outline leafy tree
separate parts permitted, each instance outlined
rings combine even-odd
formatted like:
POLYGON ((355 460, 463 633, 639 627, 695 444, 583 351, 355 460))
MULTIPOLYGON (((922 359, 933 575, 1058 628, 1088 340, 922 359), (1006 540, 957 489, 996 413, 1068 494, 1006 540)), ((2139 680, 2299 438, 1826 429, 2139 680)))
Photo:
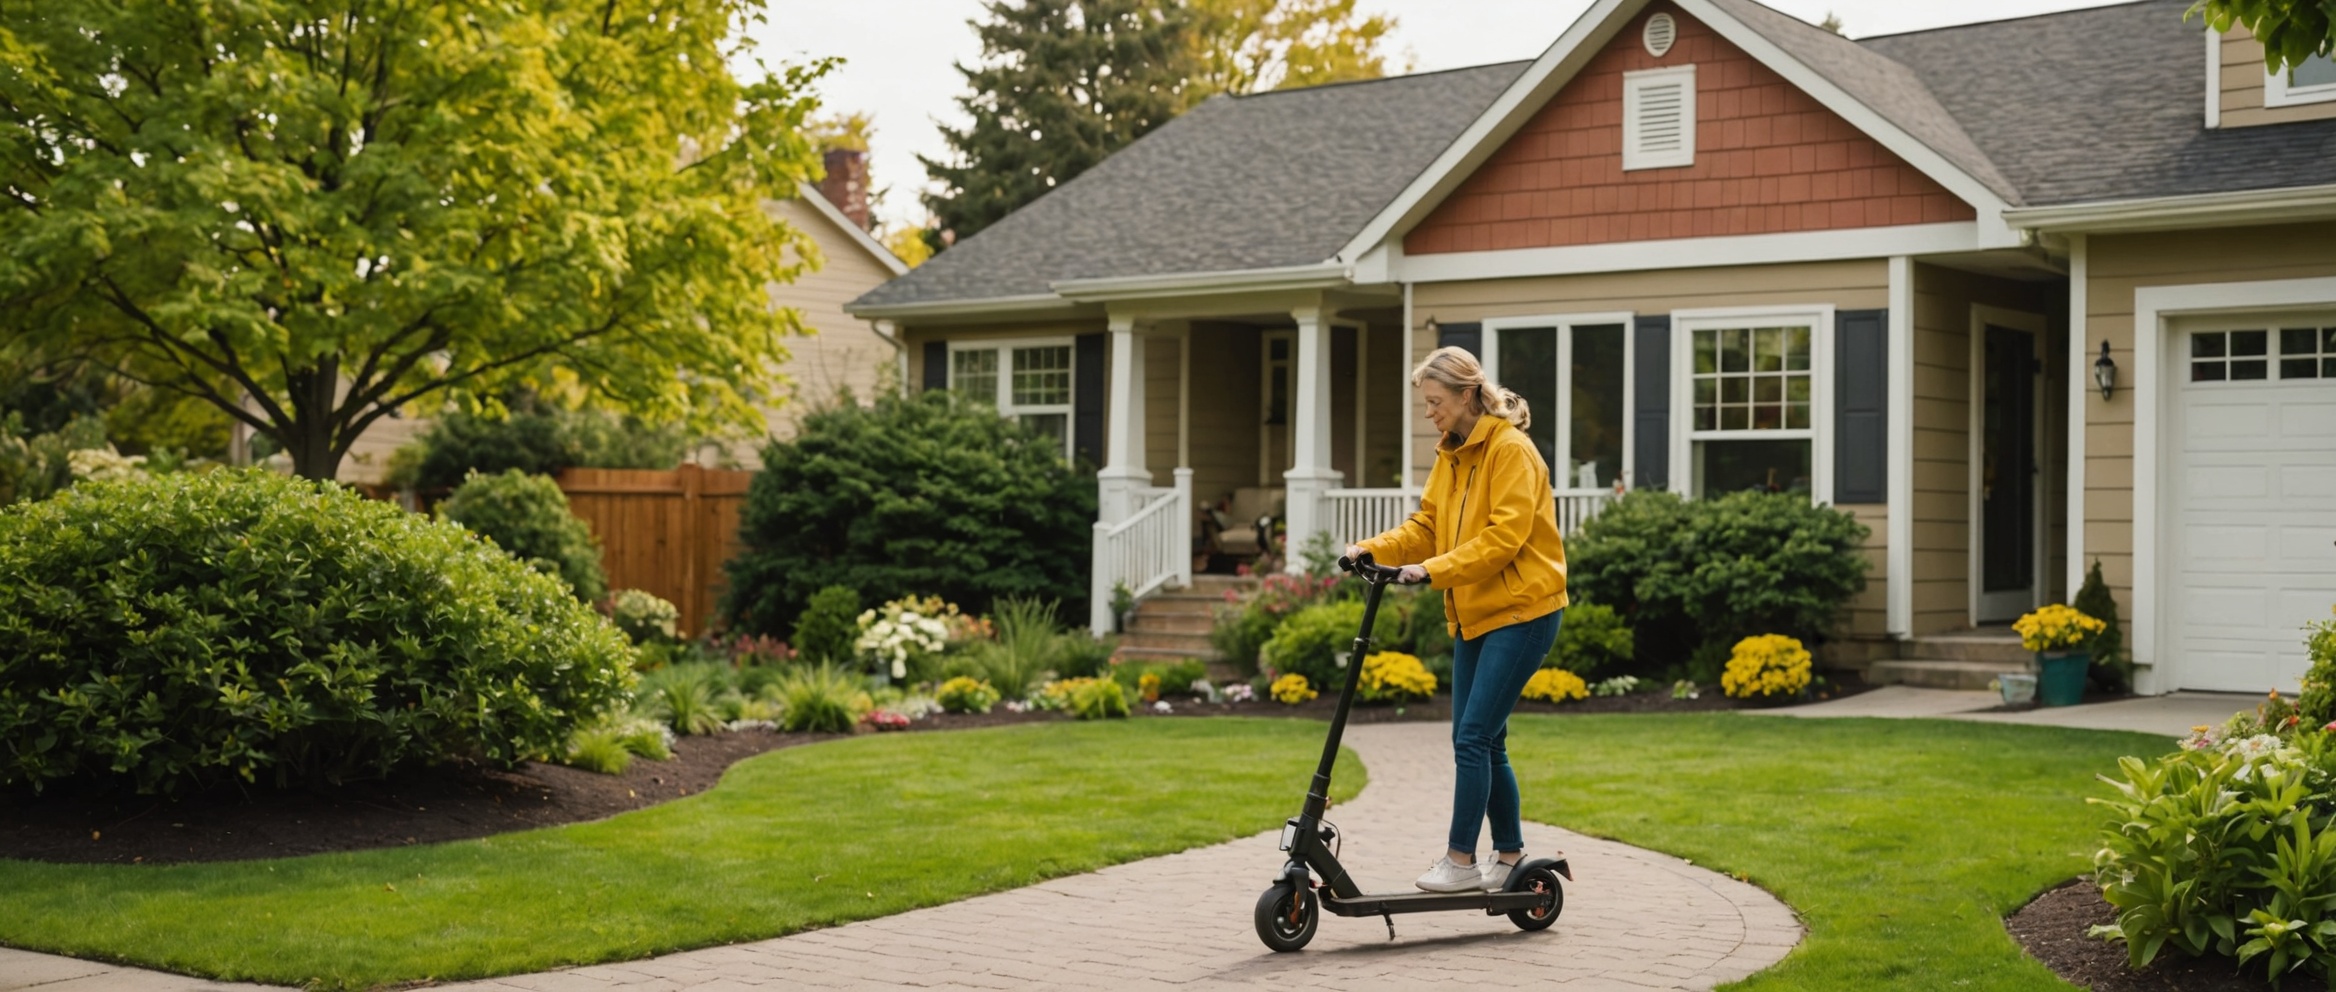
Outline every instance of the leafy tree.
POLYGON ((602 411, 547 408, 523 401, 508 417, 496 418, 457 412, 437 420, 410 444, 393 456, 388 481, 396 486, 434 493, 458 486, 472 472, 491 474, 513 470, 549 477, 569 468, 670 469, 682 463, 694 438, 676 427, 648 424, 602 411))
POLYGON ((1382 77, 1389 67, 1381 46, 1398 23, 1388 15, 1358 16, 1355 0, 1192 0, 1198 21, 1193 36, 1202 70, 1194 82, 1197 93, 1246 93, 1382 77))
POLYGON ((771 307, 765 283, 794 277, 811 244, 759 207, 812 173, 815 156, 801 132, 824 61, 745 83, 725 69, 733 29, 759 17, 760 0, 512 0, 490 4, 325 0, 45 0, 0 4, 0 301, 0 339, 75 350, 130 380, 209 403, 289 453, 299 475, 328 478, 364 428, 400 407, 471 401, 565 376, 607 404, 659 421, 759 425, 752 400, 786 356, 783 335, 801 331, 797 313, 771 307))
POLYGON ((817 591, 835 585, 859 591, 863 603, 879 603, 911 595, 939 595, 973 613, 986 612, 999 597, 1017 595, 1062 600, 1074 616, 1083 615, 1096 493, 1092 477, 1064 463, 1058 440, 1034 433, 988 406, 938 390, 909 397, 889 393, 869 408, 848 401, 806 416, 795 440, 769 444, 741 511, 741 550, 726 566, 730 586, 723 612, 736 630, 785 637, 817 591))
POLYGON ((970 91, 955 102, 973 121, 965 129, 942 129, 952 152, 945 161, 919 157, 942 190, 924 195, 944 243, 966 239, 1178 115, 1194 101, 1187 82, 1199 74, 1191 43, 1193 16, 1184 5, 1148 0, 993 0, 985 5, 987 20, 974 22, 983 46, 983 58, 974 66, 957 65, 970 91))
POLYGON ((2202 16, 2211 30, 2225 33, 2235 25, 2247 28, 2264 46, 2268 68, 2275 72, 2293 68, 2311 56, 2336 56, 2336 4, 2326 0, 2196 0, 2184 17, 2202 16))

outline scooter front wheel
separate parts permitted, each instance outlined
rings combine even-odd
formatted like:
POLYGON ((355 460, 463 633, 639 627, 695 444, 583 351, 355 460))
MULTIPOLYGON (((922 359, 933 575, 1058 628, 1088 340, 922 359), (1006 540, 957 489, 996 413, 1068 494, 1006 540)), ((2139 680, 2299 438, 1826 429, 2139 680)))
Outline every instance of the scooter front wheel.
POLYGON ((1543 930, 1554 924, 1563 909, 1564 897, 1558 873, 1549 867, 1537 865, 1520 871, 1505 888, 1512 892, 1534 892, 1541 896, 1539 903, 1531 908, 1510 911, 1508 915, 1513 924, 1523 931, 1532 932, 1543 930))
POLYGON ((1257 902, 1254 917, 1257 934, 1266 947, 1276 952, 1289 952, 1301 949, 1312 939, 1318 927, 1320 915, 1317 897, 1311 888, 1283 882, 1276 884, 1265 891, 1257 902))

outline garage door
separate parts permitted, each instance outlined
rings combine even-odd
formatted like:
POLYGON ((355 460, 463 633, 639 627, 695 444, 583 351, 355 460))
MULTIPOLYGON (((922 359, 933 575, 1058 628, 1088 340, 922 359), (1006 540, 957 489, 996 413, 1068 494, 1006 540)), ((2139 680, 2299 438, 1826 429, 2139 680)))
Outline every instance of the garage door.
POLYGON ((2166 580, 2169 646, 2182 688, 2254 692, 2296 689, 2307 666, 2300 628, 2306 622, 2327 618, 2336 599, 2336 313, 2311 318, 2184 329, 2177 344, 2184 359, 2173 405, 2170 541, 2166 580))

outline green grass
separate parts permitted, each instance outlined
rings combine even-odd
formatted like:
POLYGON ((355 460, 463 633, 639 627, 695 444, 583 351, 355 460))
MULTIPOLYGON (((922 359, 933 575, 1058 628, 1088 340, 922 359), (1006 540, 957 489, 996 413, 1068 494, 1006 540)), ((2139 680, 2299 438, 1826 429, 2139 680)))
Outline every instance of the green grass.
MULTIPOLYGON (((170 866, 63 865, 0 860, 0 943, 221 978, 343 987, 508 974, 756 939, 936 904, 1266 830, 1295 810, 1320 747, 1321 723, 1284 720, 1149 720, 866 737, 780 751, 741 763, 711 792, 597 822, 432 846, 255 862, 170 866)), ((1365 782, 1360 763, 1347 756, 1335 792, 1351 797, 1365 782)))
POLYGON ((2082 798, 2107 792, 2093 777, 2124 754, 2156 755, 2172 747, 2165 737, 1948 721, 1814 720, 1716 714, 1688 716, 1519 717, 1510 734, 1528 818, 1661 851, 1746 879, 1774 893, 1801 914, 1809 935, 1780 965, 1735 986, 1739 990, 1860 990, 1890 988, 2012 990, 2069 988, 2009 939, 2000 919, 2040 891, 2086 870, 2104 816, 2082 798))

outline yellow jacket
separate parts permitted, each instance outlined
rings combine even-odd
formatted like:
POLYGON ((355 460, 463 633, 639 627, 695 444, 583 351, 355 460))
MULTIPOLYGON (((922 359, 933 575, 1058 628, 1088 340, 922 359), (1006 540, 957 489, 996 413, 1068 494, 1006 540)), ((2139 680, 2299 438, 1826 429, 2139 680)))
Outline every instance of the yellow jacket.
POLYGON ((1526 434, 1501 417, 1481 416, 1467 440, 1455 448, 1443 442, 1421 498, 1420 509, 1398 527, 1357 544, 1383 565, 1424 564, 1432 587, 1445 590, 1445 615, 1453 636, 1472 639, 1495 629, 1540 618, 1567 606, 1566 565, 1548 468, 1526 434))

